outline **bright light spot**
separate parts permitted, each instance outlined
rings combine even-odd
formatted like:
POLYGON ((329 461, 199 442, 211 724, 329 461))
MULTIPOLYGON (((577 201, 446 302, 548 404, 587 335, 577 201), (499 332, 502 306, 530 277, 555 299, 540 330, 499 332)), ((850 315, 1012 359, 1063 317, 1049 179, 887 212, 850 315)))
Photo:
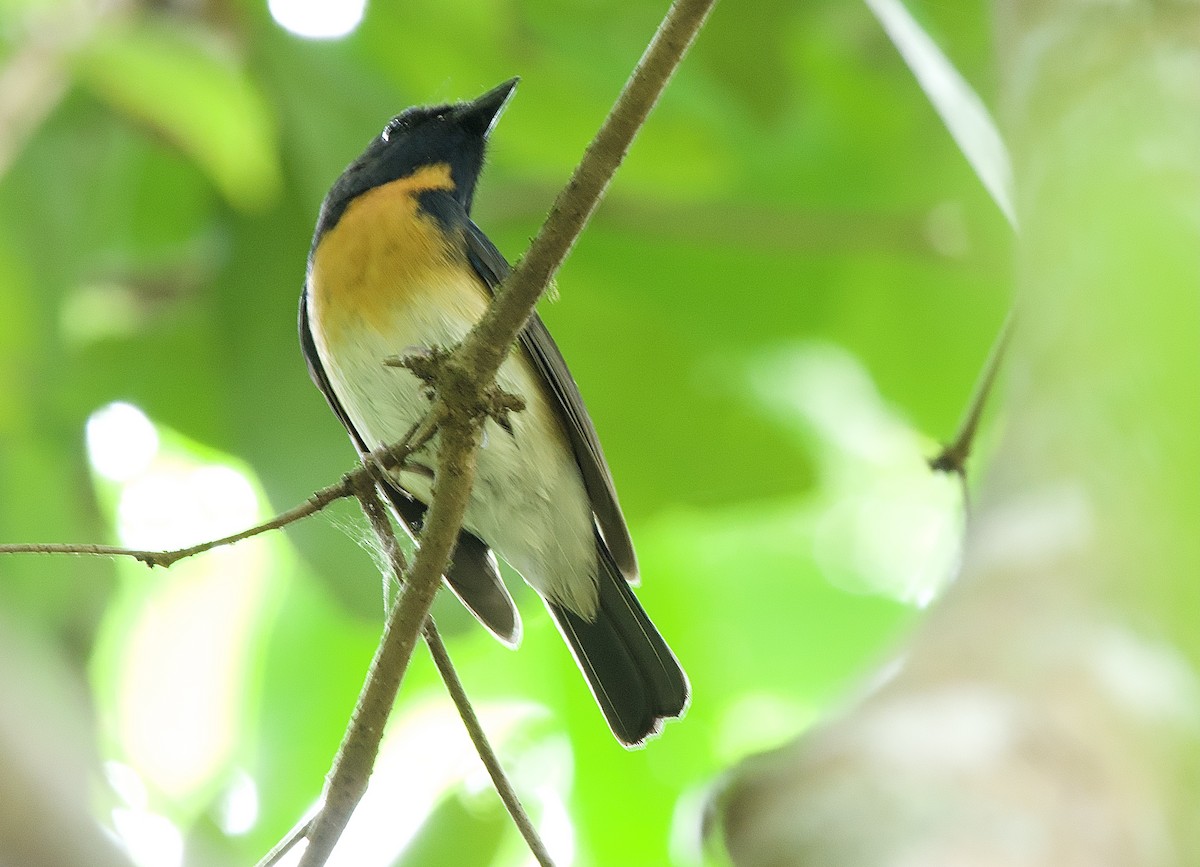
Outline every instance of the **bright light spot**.
POLYGON ((912 447, 910 427, 882 401, 868 372, 858 359, 841 347, 831 344, 811 342, 782 349, 764 358, 751 371, 751 383, 768 408, 793 422, 800 422, 805 430, 813 432, 853 460, 879 465, 888 463, 905 454, 912 447))
POLYGON ((961 520, 958 510, 959 496, 956 480, 933 475, 924 464, 916 460, 905 472, 896 467, 864 487, 842 492, 842 499, 831 502, 817 524, 813 549, 817 563, 830 581, 849 590, 881 592, 922 608, 927 606, 958 563, 961 520))
MULTIPOLYGON (((522 748, 519 759, 512 764, 509 775, 517 790, 532 793, 526 805, 553 862, 566 867, 575 862, 575 828, 562 795, 570 791, 575 778, 575 751, 568 736, 552 735, 522 748)), ((528 852, 516 862, 526 866, 530 862, 528 852)))
POLYGON ((998 690, 979 684, 962 684, 892 700, 855 724, 861 731, 861 737, 854 739, 867 747, 871 756, 890 769, 913 769, 924 776, 943 771, 953 773, 978 773, 1004 760, 1013 747, 1023 724, 1021 710, 1011 698, 998 690))
POLYGON ((717 727, 716 752, 723 765, 729 765, 749 755, 776 747, 800 733, 815 717, 815 713, 801 704, 776 695, 761 693, 754 693, 742 697, 726 709, 717 727))
POLYGON ((121 493, 118 509, 118 532, 125 545, 147 549, 171 549, 230 534, 253 525, 259 516, 258 500, 253 487, 244 474, 230 467, 218 465, 197 465, 191 462, 171 461, 155 467, 154 472, 145 474, 129 482, 121 493))
MULTIPOLYGON (((574 753, 570 739, 562 735, 550 735, 524 746, 521 750, 519 762, 509 771, 515 785, 519 790, 538 791, 548 788, 558 793, 572 790, 574 774, 574 753)), ((481 764, 479 770, 484 773, 478 778, 488 787, 492 785, 481 764)), ((541 718, 548 716, 542 708, 541 718)))
POLYGON ((822 479, 814 541, 814 556, 828 581, 850 591, 882 594, 922 607, 928 604, 953 573, 960 558, 962 514, 960 486, 954 477, 932 473, 925 462, 932 444, 920 438, 904 418, 884 402, 865 368, 854 356, 835 345, 810 343, 793 347, 764 359, 750 371, 751 384, 764 406, 816 440, 822 479))
MULTIPOLYGON (((94 659, 99 690, 113 702, 103 710, 121 761, 136 773, 110 770, 114 788, 125 797, 136 825, 145 807, 145 794, 137 795, 137 786, 173 798, 184 798, 227 777, 244 714, 244 692, 258 646, 260 625, 278 575, 274 567, 280 544, 262 537, 176 563, 169 581, 147 581, 143 570, 131 563, 105 620, 94 659)), ((115 505, 117 534, 122 545, 153 550, 173 549, 229 534, 255 524, 261 510, 259 497, 250 479, 235 467, 213 462, 218 456, 164 428, 143 452, 140 469, 120 484, 115 505)), ((138 411, 120 404, 96 414, 87 427, 92 454, 105 452, 104 442, 115 428, 128 442, 153 425, 138 411), (133 425, 111 423, 112 418, 137 420, 133 425)), ((257 804, 252 782, 236 783, 228 796, 225 826, 230 834, 256 821, 257 804)))
MULTIPOLYGON (((474 772, 480 762, 451 704, 440 694, 435 698, 406 711, 390 725, 366 794, 356 809, 328 863, 332 867, 348 867, 352 865, 393 863, 422 827, 443 796, 474 772)), ((499 702, 477 704, 476 709, 494 744, 499 746, 530 720, 544 715, 540 707, 527 703, 499 702)))
POLYGON ((547 786, 539 789, 535 794, 541 805, 541 816, 537 824, 538 831, 553 862, 564 867, 569 867, 574 861, 576 852, 574 827, 566 804, 558 790, 547 786))
POLYGON ((1113 628, 1096 635, 1087 647, 1086 659, 1098 680, 1121 705, 1138 717, 1160 724, 1182 723, 1188 726, 1195 726, 1200 709, 1200 691, 1195 673, 1186 659, 1170 646, 1130 632, 1113 628))
POLYGON ((128 287, 116 284, 94 284, 82 286, 66 296, 60 308, 59 325, 64 338, 68 342, 82 347, 105 339, 129 337, 135 333, 145 318, 136 295, 128 287))
POLYGON ((1070 552, 1089 550, 1096 532, 1096 522, 1091 503, 1079 485, 1065 482, 1053 482, 1025 492, 1018 498, 1010 496, 1006 505, 991 508, 974 529, 971 554, 978 572, 1003 569, 1016 570, 1042 567, 1044 563, 1070 552))
POLYGON ((90 463, 95 471, 104 478, 117 482, 127 481, 145 470, 157 454, 159 442, 155 427, 139 408, 125 402, 115 402, 95 411, 87 420, 85 430, 86 444, 90 463))
POLYGON ((131 609, 124 618, 112 621, 116 675, 116 722, 118 738, 128 759, 155 788, 173 797, 184 797, 222 774, 237 741, 247 660, 255 640, 255 630, 271 579, 268 550, 258 543, 213 551, 201 558, 178 563, 172 570, 172 580, 131 597, 131 609))
POLYGON ((237 770, 228 788, 218 804, 217 823, 221 830, 228 836, 236 836, 244 834, 251 830, 258 820, 259 810, 258 790, 254 780, 245 771, 237 770))
POLYGON ((110 760, 104 763, 104 772, 110 787, 126 805, 136 811, 141 811, 146 809, 148 805, 148 797, 144 783, 137 771, 124 763, 110 760))
POLYGON ((229 466, 210 464, 197 468, 191 479, 200 506, 204 511, 203 519, 209 522, 214 531, 222 533, 236 532, 257 520, 259 516, 259 504, 257 495, 249 479, 242 473, 229 466))
POLYGON ((344 37, 356 29, 363 19, 366 0, 268 0, 269 11, 276 22, 285 29, 299 36, 314 39, 334 39, 344 37))
MULTIPOLYGON (((574 863, 576 855, 576 832, 564 798, 571 790, 574 773, 574 752, 569 738, 558 733, 531 741, 527 740, 509 748, 508 774, 516 790, 525 794, 525 806, 554 863, 566 867, 574 863)), ((534 862, 528 850, 514 835, 501 849, 493 863, 497 867, 530 867, 534 862)), ((467 780, 468 786, 474 781, 491 789, 492 785, 480 764, 478 775, 467 780)), ((494 792, 488 795, 488 803, 494 803, 494 792)), ((544 711, 540 710, 538 716, 545 716, 544 711)))
POLYGON ((132 861, 139 867, 175 867, 183 862, 183 839, 178 829, 166 818, 146 811, 118 808, 111 811, 114 827, 132 861))
POLYGON ((286 853, 277 860, 276 867, 296 867, 300 862, 308 844, 308 839, 301 839, 286 853))
POLYGON ((711 807, 714 791, 711 785, 694 786, 684 791, 676 802, 670 826, 669 843, 672 864, 698 867, 706 863, 704 848, 706 816, 711 807))

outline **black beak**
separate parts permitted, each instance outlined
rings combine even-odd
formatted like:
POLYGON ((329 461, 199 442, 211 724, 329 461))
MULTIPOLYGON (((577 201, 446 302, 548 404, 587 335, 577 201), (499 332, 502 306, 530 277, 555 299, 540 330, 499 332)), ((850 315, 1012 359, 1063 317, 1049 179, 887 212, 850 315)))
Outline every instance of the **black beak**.
POLYGON ((519 77, 514 77, 490 90, 471 102, 463 103, 456 106, 454 112, 462 127, 486 139, 491 131, 519 82, 519 77))

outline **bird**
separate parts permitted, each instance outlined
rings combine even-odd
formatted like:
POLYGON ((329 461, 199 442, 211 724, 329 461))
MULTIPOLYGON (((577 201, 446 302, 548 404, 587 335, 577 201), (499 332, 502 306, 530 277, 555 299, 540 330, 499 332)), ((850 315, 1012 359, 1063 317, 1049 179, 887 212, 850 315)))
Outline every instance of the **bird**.
MULTIPOLYGON (((300 342, 310 375, 347 431, 360 456, 400 441, 429 409, 427 387, 410 372, 387 364, 386 359, 452 348, 467 335, 511 270, 508 262, 470 216, 490 134, 520 79, 512 78, 471 101, 408 108, 392 119, 335 181, 320 205, 299 310, 300 342)), ((690 703, 690 684, 684 670, 632 591, 640 576, 633 544, 596 430, 559 349, 539 316, 534 312, 497 376, 498 386, 524 401, 524 410, 486 421, 475 481, 445 582, 462 603, 502 642, 514 649, 521 641, 521 618, 498 570, 497 554, 539 594, 570 650, 615 738, 629 749, 660 733, 665 720, 683 716, 690 703)), ((417 454, 388 474, 381 487, 402 527, 418 542, 436 471, 435 457, 417 454)))

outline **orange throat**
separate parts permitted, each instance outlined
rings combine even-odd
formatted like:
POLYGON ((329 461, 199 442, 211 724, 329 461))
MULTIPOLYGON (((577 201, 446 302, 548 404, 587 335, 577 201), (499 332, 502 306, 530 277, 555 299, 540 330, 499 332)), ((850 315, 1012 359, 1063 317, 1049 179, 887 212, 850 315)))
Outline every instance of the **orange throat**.
POLYGON ((434 218, 420 210, 418 194, 432 189, 454 190, 449 164, 441 163, 421 168, 407 176, 367 191, 350 202, 337 224, 322 237, 314 253, 309 282, 310 303, 325 335, 334 339, 348 328, 368 326, 382 333, 397 310, 416 300, 413 296, 424 288, 438 284, 458 263, 449 239, 434 218))

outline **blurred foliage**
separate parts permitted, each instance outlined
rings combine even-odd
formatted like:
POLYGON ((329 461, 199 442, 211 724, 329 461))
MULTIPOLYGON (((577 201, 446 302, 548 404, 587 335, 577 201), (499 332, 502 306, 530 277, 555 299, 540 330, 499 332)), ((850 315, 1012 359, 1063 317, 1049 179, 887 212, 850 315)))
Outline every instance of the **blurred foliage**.
MULTIPOLYGON (((759 1, 720 4, 558 279, 562 300, 541 306, 586 396, 616 476, 647 580, 639 594, 691 674, 696 697, 688 717, 642 751, 625 754, 614 743, 533 593, 517 592, 529 628, 517 655, 490 641, 451 600, 435 609, 469 689, 501 732, 502 751, 534 813, 581 864, 696 864, 702 795, 732 761, 796 734, 875 661, 913 616, 911 587, 873 578, 859 548, 886 562, 897 530, 874 518, 869 478, 898 472, 914 502, 946 501, 920 464, 953 429, 1007 305, 1008 228, 870 12, 856 3, 759 1), (855 533, 828 532, 839 508, 858 514, 855 533)), ((413 103, 468 98, 516 73, 524 82, 496 132, 475 216, 509 258, 518 257, 650 37, 664 8, 631 0, 448 0, 369 4, 363 24, 343 40, 303 40, 274 23, 264 0, 95 4, 25 0, 0 6, 0 413, 0 541, 130 541, 121 523, 132 481, 108 482, 89 467, 84 423, 115 400, 138 406, 160 431, 154 467, 232 468, 263 515, 292 506, 351 466, 353 450, 305 373, 295 337, 296 305, 316 211, 327 186, 393 114, 413 103)), ((89 559, 0 559, 0 605, 92 682, 96 749, 111 771, 96 811, 106 823, 113 805, 175 823, 187 864, 252 863, 316 799, 381 626, 380 578, 354 510, 344 504, 240 555, 258 563, 240 598, 227 559, 197 560, 187 575, 89 559), (190 725, 226 731, 184 776, 161 777, 136 744, 148 725, 162 755, 200 749, 160 705, 179 688, 194 688, 190 725), (247 824, 228 818, 245 799, 247 775, 258 805, 247 824)), ((356 863, 521 863, 521 848, 469 764, 408 809, 417 835, 407 856, 388 819, 364 830, 356 863)), ((910 9, 986 101, 991 82, 988 18, 979 7, 910 2, 910 9)), ((399 701, 397 733, 429 702, 445 705, 429 662, 419 659, 399 701)), ((161 507, 203 538, 235 528, 169 501, 204 499, 185 485, 160 485, 161 507)), ((428 751, 467 753, 445 708, 428 751)))

